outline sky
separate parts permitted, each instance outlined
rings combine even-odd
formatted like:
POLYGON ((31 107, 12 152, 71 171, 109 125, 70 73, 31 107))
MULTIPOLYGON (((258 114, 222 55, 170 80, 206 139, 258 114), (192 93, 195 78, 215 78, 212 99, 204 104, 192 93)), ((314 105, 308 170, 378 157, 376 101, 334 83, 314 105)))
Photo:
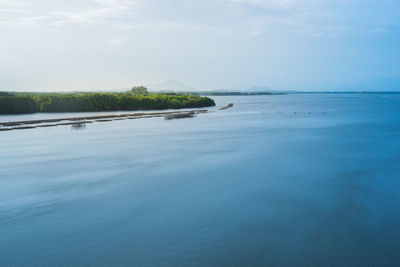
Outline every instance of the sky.
POLYGON ((213 90, 217 89, 238 90, 256 86, 266 86, 280 90, 328 91, 337 90, 374 90, 379 91, 400 90, 400 0, 395 0, 0 0, 0 90, 46 91, 91 90, 111 90, 171 80, 178 80, 199 90, 213 90))

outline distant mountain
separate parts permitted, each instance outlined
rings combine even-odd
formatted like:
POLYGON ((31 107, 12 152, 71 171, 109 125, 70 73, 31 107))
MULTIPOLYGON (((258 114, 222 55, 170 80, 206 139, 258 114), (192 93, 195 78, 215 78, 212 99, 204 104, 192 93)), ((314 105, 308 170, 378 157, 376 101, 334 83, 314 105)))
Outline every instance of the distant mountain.
POLYGON ((245 90, 247 92, 280 92, 277 90, 275 90, 269 87, 265 86, 254 86, 252 87, 251 87, 245 90))
POLYGON ((146 86, 150 91, 196 91, 194 88, 188 85, 176 80, 170 80, 161 83, 157 83, 149 84, 146 86))

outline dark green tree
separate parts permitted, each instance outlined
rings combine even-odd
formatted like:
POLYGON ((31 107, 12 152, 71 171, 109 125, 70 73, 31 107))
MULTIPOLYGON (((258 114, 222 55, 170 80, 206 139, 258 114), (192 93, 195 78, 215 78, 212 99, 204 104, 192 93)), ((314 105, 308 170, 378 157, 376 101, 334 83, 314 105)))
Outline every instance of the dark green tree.
POLYGON ((133 88, 132 86, 131 92, 130 90, 131 94, 136 95, 148 95, 149 93, 146 87, 142 86, 134 86, 133 88))

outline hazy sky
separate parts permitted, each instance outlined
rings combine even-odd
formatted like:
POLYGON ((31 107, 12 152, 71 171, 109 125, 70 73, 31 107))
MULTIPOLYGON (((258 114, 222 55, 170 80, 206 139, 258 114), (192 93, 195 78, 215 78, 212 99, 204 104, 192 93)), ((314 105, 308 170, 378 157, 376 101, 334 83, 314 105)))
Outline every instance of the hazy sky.
POLYGON ((181 81, 199 89, 245 89, 251 86, 267 86, 277 89, 306 90, 366 89, 381 90, 400 90, 400 0, 395 0, 0 0, 0 90, 86 90, 115 89, 173 79, 181 81))

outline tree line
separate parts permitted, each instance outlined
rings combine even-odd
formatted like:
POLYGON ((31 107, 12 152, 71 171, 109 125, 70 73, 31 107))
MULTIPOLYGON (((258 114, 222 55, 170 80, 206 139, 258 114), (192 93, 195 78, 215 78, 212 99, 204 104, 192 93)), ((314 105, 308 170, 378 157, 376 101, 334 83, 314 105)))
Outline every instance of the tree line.
POLYGON ((12 95, 8 94, 0 97, 0 114, 16 114, 42 112, 74 112, 97 111, 140 110, 148 110, 192 108, 206 107, 216 105, 211 98, 194 95, 149 94, 140 95, 128 92, 126 93, 114 93, 116 94, 106 93, 66 94, 44 94, 22 95, 12 95))

